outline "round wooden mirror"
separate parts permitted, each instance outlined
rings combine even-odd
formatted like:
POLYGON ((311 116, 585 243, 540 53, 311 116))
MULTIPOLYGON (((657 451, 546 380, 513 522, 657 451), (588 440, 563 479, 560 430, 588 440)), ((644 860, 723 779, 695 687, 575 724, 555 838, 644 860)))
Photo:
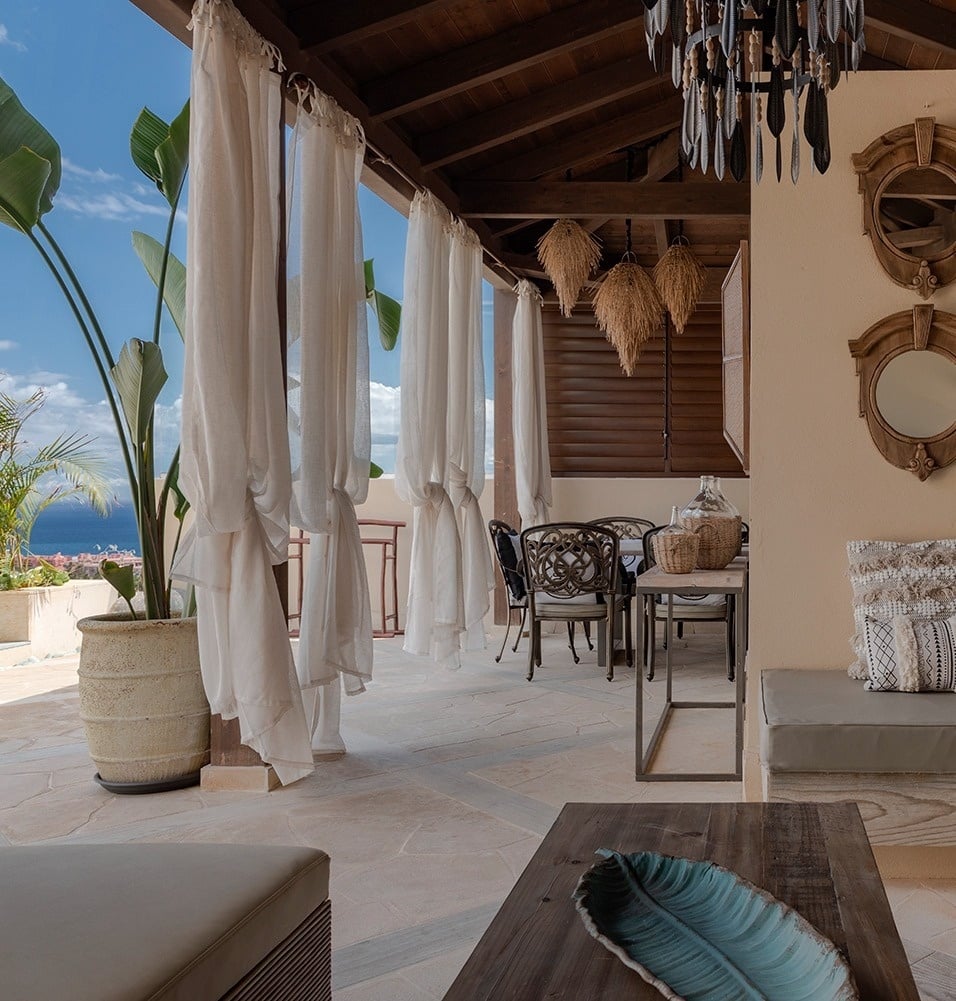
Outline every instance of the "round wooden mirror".
POLYGON ((855 361, 860 383, 860 416, 865 418, 873 441, 886 459, 899 468, 908 470, 924 480, 937 470, 956 460, 956 315, 935 311, 933 305, 918 305, 910 312, 896 313, 878 322, 859 338, 848 343, 855 361))
POLYGON ((910 125, 886 133, 852 158, 864 204, 864 232, 869 235, 880 264, 893 281, 928 298, 940 287, 956 279, 956 130, 937 125, 933 118, 923 118, 910 125))

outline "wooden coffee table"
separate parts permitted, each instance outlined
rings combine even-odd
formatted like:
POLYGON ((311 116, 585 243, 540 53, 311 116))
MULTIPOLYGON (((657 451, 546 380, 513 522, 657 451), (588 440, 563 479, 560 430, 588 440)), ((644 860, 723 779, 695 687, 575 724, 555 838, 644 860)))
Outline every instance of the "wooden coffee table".
POLYGON ((767 804, 567 804, 446 995, 445 1001, 655 1001, 663 996, 588 935, 570 897, 581 875, 595 861, 594 850, 603 847, 628 852, 644 850, 717 862, 763 888, 798 911, 845 952, 855 976, 862 1001, 920 1001, 856 804, 771 803, 767 804))

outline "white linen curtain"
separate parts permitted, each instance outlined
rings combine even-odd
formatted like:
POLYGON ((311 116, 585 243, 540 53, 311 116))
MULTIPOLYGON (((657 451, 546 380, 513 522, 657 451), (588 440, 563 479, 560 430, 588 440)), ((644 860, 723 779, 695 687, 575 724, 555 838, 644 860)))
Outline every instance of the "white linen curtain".
POLYGON ((481 249, 476 237, 427 191, 415 196, 410 215, 405 267, 401 369, 401 424, 397 451, 396 490, 401 498, 414 507, 408 606, 404 649, 413 654, 428 655, 452 668, 459 665, 459 649, 484 647, 483 618, 489 607, 489 591, 493 585, 492 566, 477 501, 484 486, 485 403, 481 343, 481 249))
POLYGON ((192 61, 185 368, 183 383, 181 485, 195 512, 196 526, 184 545, 176 576, 196 584, 200 652, 204 684, 212 712, 239 719, 242 740, 272 766, 283 785, 304 777, 314 770, 309 735, 273 567, 287 559, 291 474, 279 334, 277 279, 282 94, 277 73, 278 53, 250 28, 228 0, 197 0, 191 24, 194 34, 192 61))
POLYGON ((512 405, 517 503, 522 529, 548 523, 552 498, 543 349, 542 300, 536 285, 521 279, 514 289, 517 299, 513 321, 512 358, 512 405))
POLYGON ((294 524, 311 533, 297 667, 313 735, 313 750, 326 753, 346 750, 339 731, 340 685, 350 694, 362 692, 371 677, 373 650, 371 609, 366 567, 355 507, 367 499, 370 464, 369 362, 362 234, 358 203, 358 189, 366 145, 360 123, 310 84, 298 88, 298 108, 287 187, 292 205, 289 232, 290 271, 297 251, 298 275, 290 281, 289 312, 289 406, 294 458, 292 515, 294 524))

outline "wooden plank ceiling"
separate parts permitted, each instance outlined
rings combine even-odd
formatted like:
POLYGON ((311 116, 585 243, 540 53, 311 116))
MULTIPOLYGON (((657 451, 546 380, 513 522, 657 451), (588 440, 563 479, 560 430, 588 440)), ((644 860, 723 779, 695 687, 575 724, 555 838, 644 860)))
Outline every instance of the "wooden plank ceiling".
MULTIPOLYGON (((656 74, 648 61, 643 33, 643 5, 637 0, 339 0, 233 0, 254 26, 280 48, 288 69, 308 74, 366 125, 368 138, 382 156, 369 165, 395 186, 411 190, 390 164, 417 184, 427 186, 473 224, 488 251, 514 272, 542 281, 534 253, 535 242, 556 214, 575 214, 601 238, 607 267, 623 253, 625 214, 633 217, 634 248, 641 263, 651 264, 680 228, 717 275, 729 265, 748 228, 747 186, 715 182, 679 165, 677 139, 681 102, 670 81, 656 74)), ((956 0, 866 0, 868 69, 956 69, 956 0)), ((132 0, 178 34, 190 0, 132 0)))

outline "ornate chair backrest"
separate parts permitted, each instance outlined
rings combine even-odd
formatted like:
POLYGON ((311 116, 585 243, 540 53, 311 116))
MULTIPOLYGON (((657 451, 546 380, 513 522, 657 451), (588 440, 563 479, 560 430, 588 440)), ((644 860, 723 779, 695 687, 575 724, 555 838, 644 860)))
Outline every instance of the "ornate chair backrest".
POLYGON ((521 545, 524 561, 525 580, 532 595, 539 592, 555 598, 570 598, 590 594, 615 594, 618 583, 619 561, 619 539, 615 533, 605 528, 585 523, 566 522, 550 524, 527 529, 521 533, 521 545))
POLYGON ((490 520, 488 525, 494 555, 508 593, 509 604, 518 605, 523 603, 527 595, 526 583, 519 565, 519 549, 514 548, 519 537, 517 531, 502 520, 490 520))
POLYGON ((655 527, 654 522, 646 519, 621 516, 619 517, 608 517, 592 520, 590 524, 608 528, 615 532, 622 541, 626 539, 639 541, 643 539, 644 534, 647 530, 655 527))

